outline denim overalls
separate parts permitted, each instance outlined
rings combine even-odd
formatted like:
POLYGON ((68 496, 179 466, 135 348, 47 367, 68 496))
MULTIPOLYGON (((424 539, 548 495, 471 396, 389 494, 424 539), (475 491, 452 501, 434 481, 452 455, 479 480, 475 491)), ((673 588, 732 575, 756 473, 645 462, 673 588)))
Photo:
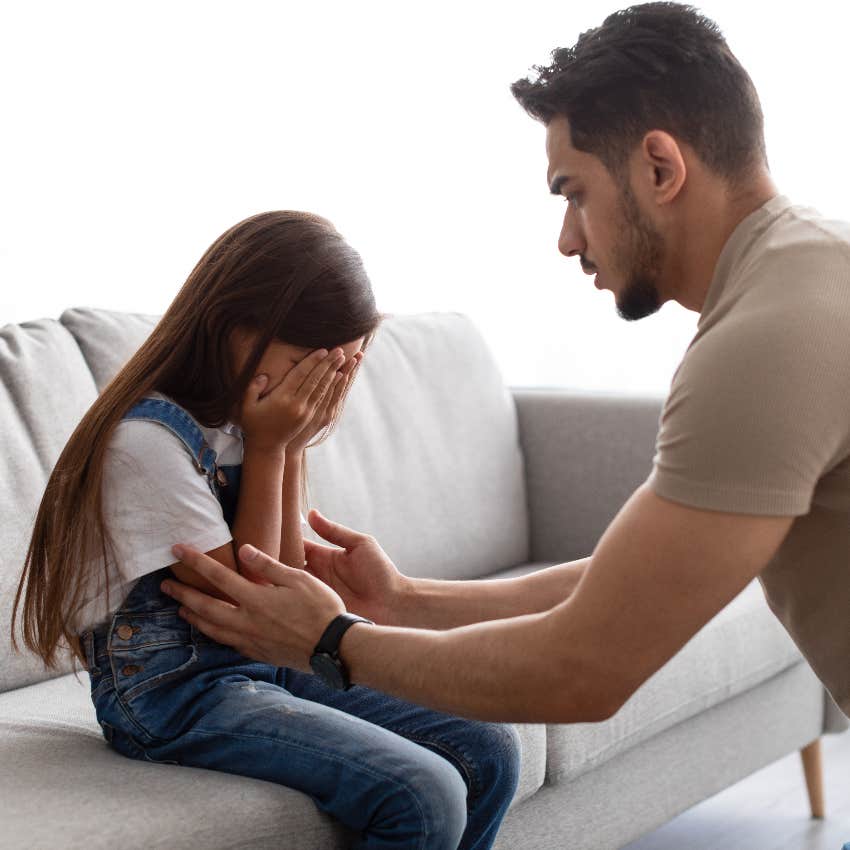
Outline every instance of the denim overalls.
MULTIPOLYGON (((489 849, 515 792, 519 770, 519 740, 513 726, 466 720, 422 707, 362 686, 336 692, 312 674, 256 662, 207 637, 177 614, 178 603, 160 591, 160 582, 173 574, 168 566, 140 578, 113 617, 81 635, 91 682, 92 698, 105 739, 122 755, 151 762, 208 768, 272 781, 310 794, 317 806, 357 833, 352 848, 489 849)), ((188 462, 193 462, 220 502, 227 525, 232 526, 236 508, 241 466, 216 465, 216 454, 205 442, 202 430, 189 413, 170 400, 144 398, 123 417, 153 420, 168 428, 186 445, 188 462)))

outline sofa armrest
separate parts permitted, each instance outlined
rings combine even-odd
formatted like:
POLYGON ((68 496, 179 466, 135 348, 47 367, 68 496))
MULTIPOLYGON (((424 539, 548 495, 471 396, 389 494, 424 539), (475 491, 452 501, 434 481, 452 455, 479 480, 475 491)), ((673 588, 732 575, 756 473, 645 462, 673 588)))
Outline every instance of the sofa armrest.
POLYGON ((531 556, 534 561, 565 561, 589 555, 607 526, 634 490, 650 473, 663 399, 594 394, 556 389, 511 388, 517 409, 521 446, 524 454, 529 515, 531 556))

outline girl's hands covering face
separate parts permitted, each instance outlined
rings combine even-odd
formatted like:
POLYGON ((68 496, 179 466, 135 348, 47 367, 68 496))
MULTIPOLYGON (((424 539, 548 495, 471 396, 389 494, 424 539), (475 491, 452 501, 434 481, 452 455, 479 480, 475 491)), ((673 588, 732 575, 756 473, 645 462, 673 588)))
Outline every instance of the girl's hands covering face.
POLYGON ((269 379, 268 374, 260 374, 251 381, 245 394, 239 420, 246 439, 246 449, 266 451, 284 451, 296 435, 300 434, 321 408, 326 395, 333 397, 334 386, 345 382, 345 376, 338 371, 345 361, 343 350, 337 348, 328 353, 323 348, 312 352, 286 373, 280 383, 264 395, 269 379))
POLYGON ((348 359, 337 373, 330 389, 315 408, 313 415, 304 425, 300 431, 291 438, 287 445, 287 452, 300 451, 318 434, 335 420, 339 413, 341 403, 358 367, 364 356, 363 351, 358 351, 348 359))

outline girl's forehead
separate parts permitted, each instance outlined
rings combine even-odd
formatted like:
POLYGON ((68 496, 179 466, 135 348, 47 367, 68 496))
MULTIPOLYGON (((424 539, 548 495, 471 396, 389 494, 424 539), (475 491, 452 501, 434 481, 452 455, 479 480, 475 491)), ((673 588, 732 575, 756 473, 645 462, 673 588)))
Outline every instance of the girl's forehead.
MULTIPOLYGON (((298 346, 275 340, 270 345, 282 351, 301 357, 306 356, 316 349, 316 348, 298 346)), ((348 357, 361 349, 365 338, 361 338, 347 343, 340 346, 348 357)))

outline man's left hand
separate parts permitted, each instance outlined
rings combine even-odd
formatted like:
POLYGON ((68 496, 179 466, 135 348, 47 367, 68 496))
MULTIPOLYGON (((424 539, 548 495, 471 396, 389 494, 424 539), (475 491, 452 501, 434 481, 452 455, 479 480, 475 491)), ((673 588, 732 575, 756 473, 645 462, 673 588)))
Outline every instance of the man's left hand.
POLYGON ((238 556, 251 572, 270 584, 260 584, 250 581, 209 556, 188 546, 182 545, 172 550, 181 562, 209 581, 237 604, 230 604, 172 579, 163 582, 162 590, 182 604, 180 615, 214 640, 232 647, 242 654, 265 663, 310 671, 309 659, 325 628, 345 607, 339 595, 320 580, 304 571, 287 566, 246 543, 239 549, 238 556))

